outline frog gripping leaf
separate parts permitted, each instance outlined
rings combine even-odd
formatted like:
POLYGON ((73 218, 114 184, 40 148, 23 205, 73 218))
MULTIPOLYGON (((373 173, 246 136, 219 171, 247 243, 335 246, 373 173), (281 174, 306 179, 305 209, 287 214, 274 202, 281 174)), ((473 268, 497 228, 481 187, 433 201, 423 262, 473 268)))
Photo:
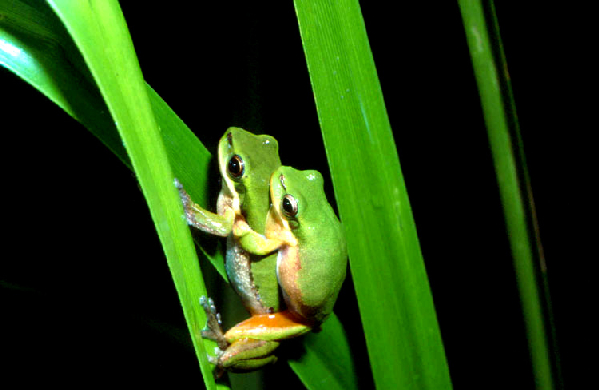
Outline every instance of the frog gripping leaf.
POLYGON ((324 193, 322 176, 316 171, 300 171, 290 167, 281 166, 276 139, 266 136, 257 136, 237 128, 230 128, 221 139, 219 146, 219 167, 223 182, 215 214, 203 209, 191 201, 181 184, 177 183, 188 223, 208 233, 227 237, 226 271, 231 284, 252 316, 224 333, 220 327, 220 320, 211 300, 202 297, 201 304, 208 316, 208 323, 202 335, 218 342, 220 351, 211 361, 216 364, 216 376, 227 370, 239 372, 254 370, 277 360, 273 353, 281 340, 299 336, 317 327, 331 312, 346 274, 347 256, 342 227, 324 193), (281 294, 285 302, 278 300, 281 294))
POLYGON ((180 195, 188 224, 210 234, 227 237, 227 249, 225 263, 226 272, 233 289, 240 296, 245 307, 252 314, 265 314, 279 310, 279 297, 278 286, 274 270, 276 266, 276 254, 261 256, 250 254, 241 247, 231 234, 234 223, 238 220, 245 220, 256 232, 265 233, 265 216, 270 208, 269 189, 269 182, 271 175, 281 164, 278 154, 278 143, 274 138, 263 135, 258 136, 239 128, 229 128, 220 140, 218 148, 218 164, 222 182, 222 186, 217 202, 217 213, 213 213, 202 208, 193 202, 180 183, 176 182, 180 195))

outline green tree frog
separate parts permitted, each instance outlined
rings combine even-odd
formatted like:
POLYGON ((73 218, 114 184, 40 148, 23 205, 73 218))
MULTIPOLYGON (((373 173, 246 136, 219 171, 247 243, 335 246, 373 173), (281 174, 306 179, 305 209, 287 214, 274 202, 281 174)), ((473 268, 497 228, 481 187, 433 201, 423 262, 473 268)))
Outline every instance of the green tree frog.
MULTIPOLYGON (((270 181, 270 192, 272 205, 266 219, 266 235, 259 234, 243 221, 235 224, 232 231, 246 251, 260 255, 277 251, 276 275, 287 306, 287 310, 269 315, 256 315, 232 328, 224 336, 233 349, 237 344, 244 345, 248 338, 255 340, 279 340, 299 336, 319 326, 331 313, 346 274, 347 262, 346 244, 342 227, 324 193, 322 175, 314 170, 302 171, 283 166, 273 172, 270 181)), ((225 367, 238 364, 238 360, 250 361, 255 358, 264 359, 265 355, 272 353, 272 349, 256 350, 241 347, 243 354, 230 354, 228 349, 221 357, 221 362, 225 367)))
POLYGON ((211 213, 193 203, 181 185, 177 183, 185 210, 188 223, 206 232, 227 237, 226 270, 231 283, 252 316, 223 334, 218 316, 211 300, 202 297, 201 303, 208 316, 208 323, 202 335, 218 342, 217 358, 211 360, 216 364, 216 374, 220 375, 224 370, 247 371, 256 369, 277 360, 273 353, 280 340, 301 335, 316 327, 330 314, 345 275, 347 258, 342 228, 324 194, 322 176, 316 171, 300 171, 287 167, 281 167, 276 139, 265 136, 256 136, 241 129, 230 128, 219 142, 219 167, 223 182, 217 205, 217 214, 211 213), (279 301, 279 291, 283 295, 286 305, 279 301))
MULTIPOLYGON (((175 181, 183 204, 188 224, 210 234, 227 237, 227 247, 225 259, 225 267, 228 278, 234 290, 240 297, 247 310, 253 315, 264 315, 280 310, 283 304, 276 276, 276 266, 277 254, 260 255, 252 254, 244 250, 232 233, 232 229, 237 221, 242 221, 258 232, 265 233, 266 216, 270 207, 269 182, 272 172, 281 165, 278 153, 278 143, 272 136, 256 135, 239 128, 229 128, 221 138, 218 147, 218 164, 222 181, 222 185, 217 202, 217 212, 213 213, 202 208, 193 202, 179 181, 175 181)), ((252 351, 273 350, 279 345, 277 341, 252 340, 248 339, 242 344, 231 347, 224 337, 220 324, 220 319, 211 299, 203 297, 199 300, 208 318, 208 323, 202 332, 202 336, 216 341, 220 347, 217 356, 221 356, 226 349, 229 353, 238 356, 244 348, 252 351)), ((276 361, 276 356, 267 354, 263 359, 257 357, 246 363, 242 358, 232 359, 235 364, 229 364, 226 368, 239 371, 245 371, 276 361)), ((217 366, 216 375, 221 375, 226 366, 220 360, 227 360, 227 355, 222 358, 212 359, 217 366)))
POLYGON ((264 135, 255 135, 242 129, 233 127, 228 129, 219 141, 218 150, 218 163, 222 181, 222 186, 217 202, 217 214, 210 212, 194 203, 178 181, 176 182, 184 208, 188 224, 208 233, 227 237, 227 246, 225 262, 226 271, 232 287, 241 298, 244 305, 251 314, 266 314, 279 310, 280 298, 275 272, 276 262, 276 254, 261 256, 251 254, 244 250, 230 233, 236 220, 243 220, 257 232, 265 233, 266 216, 270 207, 269 190, 269 182, 272 172, 281 166, 277 141, 272 137, 264 135))

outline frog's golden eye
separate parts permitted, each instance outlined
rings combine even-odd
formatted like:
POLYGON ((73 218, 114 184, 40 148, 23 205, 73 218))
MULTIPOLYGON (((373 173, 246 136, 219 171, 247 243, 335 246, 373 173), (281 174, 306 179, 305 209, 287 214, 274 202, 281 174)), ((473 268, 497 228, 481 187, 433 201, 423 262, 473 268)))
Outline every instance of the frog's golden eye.
POLYGON ((281 206, 284 214, 288 217, 292 218, 296 216, 298 212, 298 204, 296 199, 291 195, 287 194, 283 198, 281 206))
POLYGON ((227 167, 228 171, 233 178, 240 178, 244 173, 245 166, 242 158, 238 155, 233 155, 230 159, 227 167))

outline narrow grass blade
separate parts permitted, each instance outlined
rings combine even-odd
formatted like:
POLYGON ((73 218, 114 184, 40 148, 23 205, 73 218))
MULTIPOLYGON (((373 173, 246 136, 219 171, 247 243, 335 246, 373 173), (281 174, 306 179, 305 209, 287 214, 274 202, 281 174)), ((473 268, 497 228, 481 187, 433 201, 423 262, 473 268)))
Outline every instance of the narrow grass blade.
POLYGON ((189 230, 182 216, 182 208, 173 182, 174 178, 152 109, 146 88, 126 25, 117 1, 96 1, 78 2, 57 0, 48 2, 62 21, 85 59, 115 122, 147 202, 173 277, 207 388, 212 389, 216 388, 210 365, 207 360, 206 349, 200 335, 206 317, 198 304, 199 297, 206 294, 189 230))
POLYGON ((295 0, 295 7, 331 172, 340 215, 345 227, 352 272, 373 373, 377 389, 450 389, 451 384, 443 346, 414 223, 391 130, 359 6, 357 0, 320 1, 295 0))
POLYGON ((536 384, 538 389, 553 389, 559 376, 554 338, 554 331, 551 325, 550 309, 544 262, 534 214, 534 209, 526 165, 511 88, 497 23, 492 2, 483 7, 480 1, 459 1, 465 30, 480 96, 501 198, 516 273, 536 384))

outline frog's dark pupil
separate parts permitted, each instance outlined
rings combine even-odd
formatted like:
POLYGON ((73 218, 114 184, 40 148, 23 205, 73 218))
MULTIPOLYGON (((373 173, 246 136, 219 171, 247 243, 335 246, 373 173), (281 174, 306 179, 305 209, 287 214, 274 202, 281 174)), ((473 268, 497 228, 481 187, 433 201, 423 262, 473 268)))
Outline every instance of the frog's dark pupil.
POLYGON ((244 166, 243 165, 243 161, 240 156, 236 155, 233 155, 229 161, 228 168, 229 172, 235 177, 240 177, 243 173, 244 166))
POLYGON ((296 200, 290 195, 286 195, 283 199, 282 203, 282 207, 285 214, 290 217, 294 217, 297 215, 298 211, 296 200))
POLYGON ((283 201, 283 207, 286 212, 290 214, 293 213, 293 206, 291 202, 288 198, 284 198, 283 201))

